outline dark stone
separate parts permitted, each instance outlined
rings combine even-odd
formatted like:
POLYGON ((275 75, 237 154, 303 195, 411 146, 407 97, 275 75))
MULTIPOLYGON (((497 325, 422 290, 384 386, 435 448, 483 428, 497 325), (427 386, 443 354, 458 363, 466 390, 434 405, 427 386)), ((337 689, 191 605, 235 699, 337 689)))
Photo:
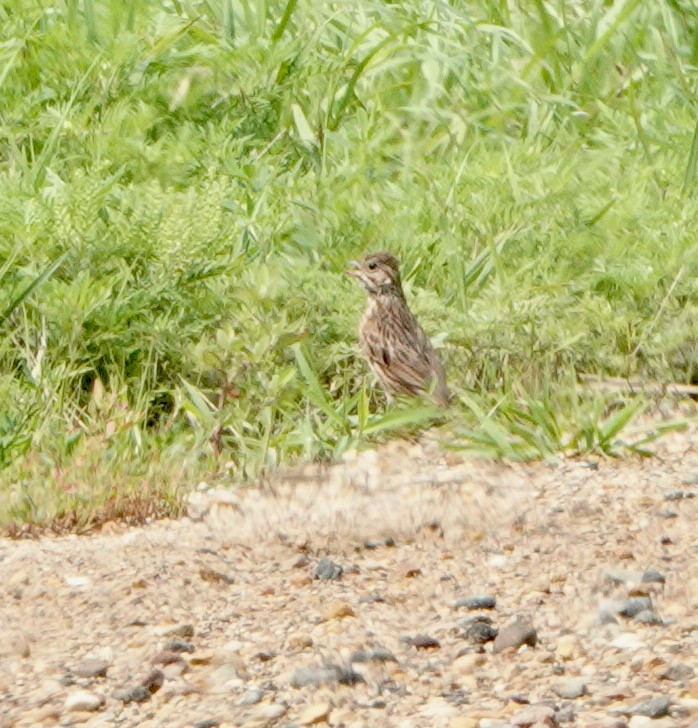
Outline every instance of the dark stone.
POLYGON ((460 598, 461 599, 456 600, 455 605, 456 608, 464 608, 469 610, 494 609, 496 605, 496 597, 492 595, 483 594, 460 598))
POLYGON ((356 663, 381 662, 398 662, 397 658, 387 649, 381 647, 369 650, 359 650, 353 653, 349 662, 356 663))
POLYGON ((152 694, 158 691, 164 683, 165 677, 163 672, 158 669, 152 669, 143 679, 140 684, 152 694))
POLYGON ((622 617, 632 618, 644 611, 652 610, 652 603, 650 597, 632 597, 625 600, 619 608, 618 612, 622 617))
POLYGON ((587 694, 587 684, 585 678, 571 678, 560 683, 553 688, 554 692, 561 698, 569 700, 574 700, 587 694))
POLYGON ((150 691, 143 686, 139 685, 129 688, 122 689, 114 691, 114 697, 126 704, 133 702, 140 703, 144 702, 150 699, 151 695, 150 691))
POLYGON ((475 621, 468 625, 465 630, 465 637, 472 642, 476 644, 483 644, 495 640, 498 634, 498 629, 483 621, 475 621))
POLYGON ((327 557, 322 557, 318 563, 313 573, 313 578, 317 580, 336 580, 340 579, 344 571, 342 567, 327 557))
POLYGON ((659 571, 655 569, 646 569, 643 573, 642 578, 642 582, 647 583, 659 583, 664 584, 666 580, 665 576, 659 571))
POLYGON ((663 717, 667 715, 672 704, 672 700, 667 696, 658 696, 638 703, 628 709, 628 714, 633 715, 641 715, 655 719, 663 717))
POLYGON ((353 670, 351 666, 343 666, 330 664, 322 667, 306 667, 296 668, 292 674, 290 683, 292 687, 299 688, 307 686, 330 685, 334 684, 353 685, 364 682, 363 677, 353 670))
POLYGON ((183 653, 193 653, 195 649, 194 645, 184 640, 176 638, 172 638, 165 643, 164 648, 165 650, 174 652, 183 653))
POLYGON ((440 648, 440 642, 436 638, 423 634, 418 634, 411 638, 411 644, 418 649, 436 649, 440 648))
POLYGON ((668 667, 662 674, 660 678, 673 681, 688 681, 692 679, 695 673, 693 668, 685 664, 677 664, 668 667))
POLYGON ((205 720, 198 721, 193 724, 193 728, 216 728, 221 725, 219 720, 213 719, 203 719, 205 720))

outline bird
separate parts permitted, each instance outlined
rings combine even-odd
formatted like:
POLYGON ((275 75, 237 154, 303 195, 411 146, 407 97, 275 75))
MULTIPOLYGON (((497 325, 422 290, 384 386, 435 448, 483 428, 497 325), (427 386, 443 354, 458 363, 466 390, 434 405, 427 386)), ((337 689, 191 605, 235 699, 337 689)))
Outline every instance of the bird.
POLYGON ((348 272, 368 293, 368 304, 363 314, 359 328, 359 341, 361 350, 368 364, 385 392, 388 402, 393 402, 397 395, 428 396, 439 406, 445 407, 451 399, 443 366, 435 350, 423 329, 409 308, 403 291, 398 260, 391 252, 378 252, 358 261, 350 261, 348 272))

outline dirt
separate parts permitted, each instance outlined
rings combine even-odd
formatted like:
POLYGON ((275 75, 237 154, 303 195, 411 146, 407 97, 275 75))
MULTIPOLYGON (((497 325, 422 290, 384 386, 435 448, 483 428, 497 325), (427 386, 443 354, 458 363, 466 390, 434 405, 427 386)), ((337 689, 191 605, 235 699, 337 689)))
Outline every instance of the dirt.
POLYGON ((493 728, 532 725, 680 728, 698 724, 698 429, 666 436, 653 458, 575 459, 525 465, 504 465, 446 454, 433 443, 396 443, 378 452, 353 454, 332 469, 309 466, 276 476, 272 482, 244 490, 209 491, 203 483, 191 498, 188 518, 131 529, 109 522, 98 535, 1 542, 0 726, 299 726, 493 728))

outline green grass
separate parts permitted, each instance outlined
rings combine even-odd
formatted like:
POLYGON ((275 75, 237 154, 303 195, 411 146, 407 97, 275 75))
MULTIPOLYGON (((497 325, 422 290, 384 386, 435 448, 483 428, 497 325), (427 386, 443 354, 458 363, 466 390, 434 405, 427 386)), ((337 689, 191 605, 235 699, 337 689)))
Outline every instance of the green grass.
POLYGON ((200 480, 240 481, 296 459, 335 458, 347 447, 436 423, 434 411, 420 403, 385 410, 356 352, 355 331, 364 296, 343 273, 346 259, 384 247, 401 255, 409 301, 442 349, 458 403, 443 424, 451 444, 508 457, 546 456, 561 450, 617 453, 642 402, 582 393, 574 385, 579 372, 689 383, 698 379, 698 10, 693 0, 524 0, 311 2, 307 0, 170 0, 122 2, 10 0, 0 3, 0 522, 81 525, 131 513, 141 516, 175 513, 182 495, 200 480))

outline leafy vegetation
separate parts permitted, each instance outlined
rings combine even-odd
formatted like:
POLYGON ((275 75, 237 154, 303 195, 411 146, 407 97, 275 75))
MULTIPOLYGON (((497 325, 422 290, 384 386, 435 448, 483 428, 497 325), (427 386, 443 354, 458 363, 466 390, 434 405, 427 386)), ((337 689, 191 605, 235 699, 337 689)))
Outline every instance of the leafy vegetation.
POLYGON ((181 494, 200 479, 243 479, 298 458, 332 458, 360 442, 444 420, 423 402, 385 410, 355 351, 355 328, 364 297, 343 274, 346 260, 369 250, 389 248, 402 256, 408 299, 442 349, 458 401, 444 426, 454 444, 510 457, 546 456, 562 449, 614 453, 642 403, 578 391, 577 372, 695 383, 698 376, 697 216, 698 148, 698 9, 692 0, 412 0, 407 3, 276 0, 62 0, 52 3, 6 0, 0 11, 0 521, 82 525, 119 515, 175 513, 181 494))

